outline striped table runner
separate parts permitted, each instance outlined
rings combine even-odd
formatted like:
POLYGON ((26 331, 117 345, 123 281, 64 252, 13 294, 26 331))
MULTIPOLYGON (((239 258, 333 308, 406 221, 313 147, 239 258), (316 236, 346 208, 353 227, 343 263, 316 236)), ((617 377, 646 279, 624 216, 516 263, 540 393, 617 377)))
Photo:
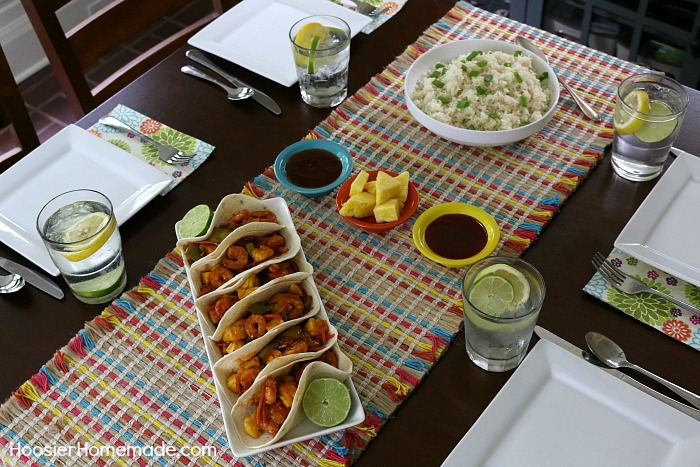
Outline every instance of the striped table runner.
MULTIPOLYGON (((305 251, 315 270, 315 279, 329 316, 340 332, 339 344, 354 362, 353 378, 368 418, 360 426, 251 457, 235 459, 228 447, 211 374, 195 316, 181 257, 176 251, 167 254, 140 283, 106 308, 0 407, 0 461, 9 465, 311 465, 338 466, 351 464, 446 350, 461 324, 460 270, 444 268, 420 256, 411 241, 411 222, 384 234, 368 234, 347 224, 337 214, 332 196, 312 200, 284 190, 269 170, 247 185, 248 193, 262 197, 283 196, 288 202, 305 251)), ((358 168, 409 169, 420 193, 419 213, 440 201, 464 201, 485 208, 497 219, 503 235, 497 252, 518 256, 530 245, 599 160, 612 135, 612 109, 615 86, 627 75, 642 68, 460 2, 379 74, 314 129, 308 137, 333 139, 349 147, 358 168), (403 77, 414 58, 435 45, 458 39, 489 38, 511 41, 520 33, 535 39, 552 59, 553 65, 604 114, 603 124, 592 124, 580 115, 566 93, 562 94, 559 109, 548 128, 521 143, 498 148, 468 148, 439 139, 412 120, 403 102, 403 77)))

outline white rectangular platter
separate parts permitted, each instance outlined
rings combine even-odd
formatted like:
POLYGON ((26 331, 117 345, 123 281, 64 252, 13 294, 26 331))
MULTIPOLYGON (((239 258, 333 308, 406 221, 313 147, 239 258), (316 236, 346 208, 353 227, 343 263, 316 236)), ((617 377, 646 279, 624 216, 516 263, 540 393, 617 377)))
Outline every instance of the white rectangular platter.
MULTIPOLYGON (((242 442, 237 434, 231 413, 233 404, 227 395, 230 391, 222 385, 218 378, 214 377, 217 394, 228 439, 234 455, 241 457, 253 455, 348 428, 363 422, 366 417, 357 391, 350 376, 344 382, 350 393, 351 399, 351 407, 349 415, 344 422, 339 425, 329 428, 322 428, 305 419, 298 425, 291 430, 276 443, 262 448, 254 449, 247 446, 242 442)), ((208 358, 214 374, 214 365, 221 357, 221 352, 211 338, 214 328, 201 310, 197 309, 198 320, 202 333, 208 358)), ((278 222, 286 226, 296 232, 292 218, 286 202, 281 198, 275 198, 262 201, 276 214, 278 222)), ((317 316, 328 321, 328 315, 321 301, 321 306, 317 316)), ((311 281, 315 289, 312 275, 305 280, 311 281)), ((303 250, 298 256, 303 257, 303 250)))
POLYGON ((680 154, 650 192, 619 235, 613 245, 628 254, 677 277, 700 287, 700 250, 698 243, 700 228, 700 215, 698 215, 698 202, 700 198, 700 158, 687 154, 680 154))
POLYGON ((297 82, 297 77, 288 34, 291 26, 299 20, 312 15, 331 15, 342 18, 349 24, 352 38, 358 34, 365 26, 371 22, 370 18, 326 0, 244 0, 233 7, 189 39, 188 43, 193 46, 239 65, 285 86, 290 86, 297 82))
POLYGON ((444 467, 468 465, 497 466, 558 466, 635 465, 664 466, 697 465, 700 442, 700 422, 635 388, 547 341, 540 340, 483 413, 443 463, 444 467))
POLYGON ((111 200, 119 226, 124 223, 170 184, 172 180, 169 176, 114 145, 74 125, 69 125, 21 159, 0 175, 0 240, 47 272, 55 276, 60 273, 53 263, 36 229, 36 220, 41 209, 49 200, 64 192, 77 189, 91 189, 101 192, 111 200))

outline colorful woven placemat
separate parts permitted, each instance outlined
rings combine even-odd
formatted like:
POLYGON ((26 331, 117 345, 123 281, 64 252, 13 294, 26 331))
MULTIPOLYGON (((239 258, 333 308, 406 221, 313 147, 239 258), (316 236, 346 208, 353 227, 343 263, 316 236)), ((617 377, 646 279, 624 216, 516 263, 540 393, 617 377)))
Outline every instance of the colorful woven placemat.
MULTIPOLYGON (((368 234, 345 223, 337 214, 332 196, 311 200, 283 190, 268 172, 247 186, 249 193, 266 197, 282 195, 289 205, 329 316, 340 331, 339 342, 354 364, 353 379, 368 417, 360 426, 249 458, 234 459, 228 447, 212 379, 188 289, 184 268, 177 252, 169 253, 140 284, 110 305, 0 408, 0 461, 12 465, 284 465, 315 464, 334 467, 351 463, 442 355, 461 325, 460 272, 431 263, 416 252, 411 240, 411 222, 383 234, 368 234)), ((594 166, 611 136, 612 95, 619 80, 637 67, 486 12, 461 1, 382 72, 308 135, 339 140, 351 149, 358 167, 410 170, 421 195, 420 211, 438 202, 461 200, 484 207, 496 217, 503 233, 498 252, 513 255, 522 253, 594 166), (406 111, 402 96, 403 76, 412 61, 432 45, 461 38, 478 37, 511 40, 516 34, 535 35, 539 43, 558 50, 554 64, 602 110, 605 121, 597 126, 582 118, 564 94, 554 121, 540 134, 517 145, 487 149, 468 148, 439 140, 415 122, 406 111)))

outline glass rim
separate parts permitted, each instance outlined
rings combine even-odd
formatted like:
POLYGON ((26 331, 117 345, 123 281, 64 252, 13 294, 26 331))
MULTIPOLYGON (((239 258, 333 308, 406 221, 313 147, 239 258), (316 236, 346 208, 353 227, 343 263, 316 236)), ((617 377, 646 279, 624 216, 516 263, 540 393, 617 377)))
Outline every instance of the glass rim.
MULTIPOLYGON (((474 269, 480 264, 486 262, 498 263, 492 260, 505 260, 508 262, 503 264, 510 264, 515 262, 519 262, 527 266, 531 271, 539 284, 542 297, 546 296, 546 284, 539 270, 532 264, 518 257, 500 256, 489 256, 474 263, 467 268, 462 279, 462 291, 463 307, 465 306, 465 302, 470 305, 472 310, 477 316, 490 322, 498 324, 513 323, 527 319, 540 310, 544 301, 543 297, 538 304, 534 304, 527 309, 524 313, 513 317, 493 316, 482 311, 472 304, 468 297, 465 281, 467 274, 474 269)), ((473 278, 469 285, 473 284, 473 278)))
MULTIPOLYGON (((293 46, 301 50, 311 51, 312 49, 297 44, 294 37, 292 37, 292 32, 296 26, 313 18, 329 18, 341 22, 344 27, 344 32, 346 32, 348 37, 347 40, 333 46, 313 49, 317 52, 321 51, 325 52, 344 48, 351 40, 351 29, 348 23, 343 19, 339 17, 331 15, 310 15, 295 22, 290 28, 288 35, 293 46)), ((327 25, 323 24, 322 25, 327 27, 327 25)))
MULTIPOLYGON (((66 246, 79 244, 85 242, 89 242, 97 236, 103 233, 106 229, 110 227, 112 218, 116 222, 113 206, 110 199, 105 195, 98 191, 90 189, 76 189, 64 192, 55 196, 44 204, 37 217, 36 228, 42 240, 52 245, 57 245, 66 246), (108 212, 110 220, 106 223, 96 232, 91 236, 78 241, 70 242, 62 242, 49 239, 45 237, 43 230, 39 224, 39 220, 47 207, 54 201, 63 196, 72 194, 79 192, 90 192, 103 197, 110 212, 108 212)), ((48 217, 50 217, 59 210, 56 210, 48 217)))
POLYGON ((616 92, 616 102, 623 107, 626 112, 640 116, 646 121, 653 122, 662 122, 678 118, 686 111, 689 104, 689 95, 682 84, 670 77, 659 73, 642 73, 629 76, 622 81, 618 86, 616 92), (624 101, 629 92, 623 97, 621 93, 622 89, 630 85, 632 83, 663 83, 671 88, 679 94, 682 105, 679 109, 667 114, 651 114, 647 112, 641 112, 634 108, 624 101), (643 117, 652 117, 651 119, 643 117))

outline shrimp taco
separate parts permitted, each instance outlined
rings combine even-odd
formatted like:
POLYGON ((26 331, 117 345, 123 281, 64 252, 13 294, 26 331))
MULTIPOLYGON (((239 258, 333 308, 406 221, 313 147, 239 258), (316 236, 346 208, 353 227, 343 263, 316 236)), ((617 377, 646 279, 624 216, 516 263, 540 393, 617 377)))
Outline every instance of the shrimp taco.
POLYGON ((293 362, 303 362, 298 368, 302 369, 311 362, 321 361, 348 373, 352 370, 352 362, 340 349, 335 339, 331 339, 325 347, 319 351, 277 356, 272 350, 274 343, 268 344, 254 356, 244 359, 237 359, 225 357, 216 362, 212 367, 214 375, 223 393, 232 404, 252 386, 254 382, 281 367, 286 366, 293 362))
POLYGON ((306 364, 299 361, 276 369, 256 381, 236 402, 231 411, 236 431, 241 441, 250 448, 261 448, 275 443, 306 418, 301 404, 306 387, 315 379, 328 377, 344 381, 350 377, 350 371, 344 371, 319 361, 306 364), (300 365, 304 365, 302 371, 297 371, 300 365))
POLYGON ((230 307, 219 322, 215 332, 211 337, 221 349, 223 354, 228 354, 236 350, 244 345, 261 337, 268 332, 276 332, 278 326, 295 323, 316 314, 320 309, 320 298, 312 280, 307 280, 295 282, 287 281, 281 281, 247 296, 230 307))
POLYGON ((214 212, 210 225, 206 233, 199 237, 183 238, 179 240, 177 246, 183 251, 186 267, 209 255, 219 253, 219 247, 225 238, 238 228, 251 223, 272 223, 282 225, 279 214, 265 202, 242 194, 231 194, 222 199, 214 212))
POLYGON ((220 254, 212 255, 193 264, 187 272, 195 299, 222 287, 234 286, 250 272, 259 271, 274 262, 280 262, 294 257, 299 251, 301 247, 301 241, 296 231, 279 224, 248 224, 239 228, 222 242, 220 254))

